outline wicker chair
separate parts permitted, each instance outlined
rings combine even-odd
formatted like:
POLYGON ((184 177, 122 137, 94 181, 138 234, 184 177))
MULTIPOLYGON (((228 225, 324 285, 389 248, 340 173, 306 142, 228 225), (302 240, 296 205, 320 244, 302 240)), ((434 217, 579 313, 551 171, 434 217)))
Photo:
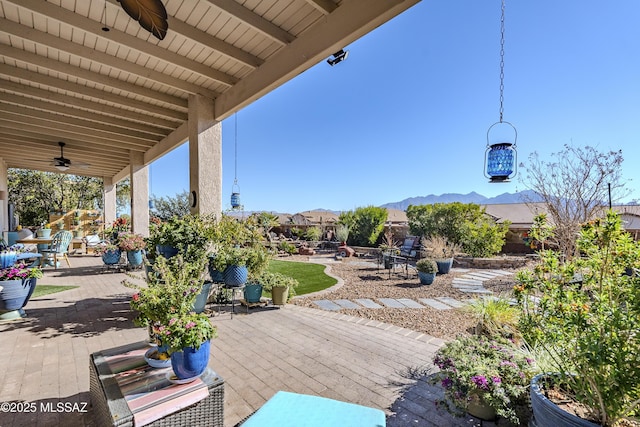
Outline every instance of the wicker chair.
POLYGON ((53 258, 53 265, 57 270, 58 264, 58 257, 61 256, 65 259, 69 267, 71 267, 69 259, 67 254, 70 243, 73 237, 72 233, 66 230, 62 230, 57 233, 53 236, 51 246, 47 249, 43 249, 40 251, 43 255, 43 258, 53 258))

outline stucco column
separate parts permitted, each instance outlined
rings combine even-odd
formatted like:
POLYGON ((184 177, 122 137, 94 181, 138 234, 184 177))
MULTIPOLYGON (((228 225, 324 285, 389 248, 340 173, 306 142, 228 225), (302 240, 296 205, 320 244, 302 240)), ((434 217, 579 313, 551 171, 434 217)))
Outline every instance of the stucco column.
POLYGON ((130 159, 131 207, 131 213, 132 231, 145 237, 149 237, 149 209, 148 204, 149 196, 148 167, 144 165, 144 154, 139 152, 131 152, 130 159))
POLYGON ((116 186, 111 177, 103 177, 103 185, 104 207, 104 223, 105 228, 110 226, 114 222, 116 218, 117 205, 116 192, 116 186))
POLYGON ((5 232, 9 231, 8 203, 8 176, 7 165, 1 157, 0 160, 0 237, 6 238, 5 232))
POLYGON ((214 120, 214 100, 198 95, 190 95, 188 117, 189 143, 190 193, 191 213, 205 215, 210 213, 219 217, 222 211, 222 138, 221 123, 214 120))

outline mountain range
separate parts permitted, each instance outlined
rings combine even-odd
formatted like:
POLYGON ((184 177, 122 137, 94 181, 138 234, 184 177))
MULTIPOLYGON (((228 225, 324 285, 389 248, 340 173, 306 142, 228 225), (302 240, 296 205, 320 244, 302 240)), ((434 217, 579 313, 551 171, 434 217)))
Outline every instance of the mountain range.
POLYGON ((410 205, 419 205, 441 203, 450 203, 454 202, 469 203, 473 203, 482 205, 493 204, 501 204, 522 203, 526 200, 531 201, 541 201, 540 197, 534 192, 530 190, 514 193, 504 193, 494 197, 487 197, 477 193, 473 192, 467 194, 449 193, 438 195, 433 195, 413 197, 396 202, 387 203, 380 206, 385 208, 398 209, 404 211, 410 205))

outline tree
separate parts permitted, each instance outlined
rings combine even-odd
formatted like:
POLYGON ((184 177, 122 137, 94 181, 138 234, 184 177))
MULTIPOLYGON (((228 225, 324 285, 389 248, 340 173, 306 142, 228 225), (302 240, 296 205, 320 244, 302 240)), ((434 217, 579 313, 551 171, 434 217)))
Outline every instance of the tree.
POLYGON ((384 228, 384 224, 387 219, 387 211, 383 208, 372 206, 358 208, 354 211, 343 212, 339 217, 339 223, 348 226, 350 231, 349 239, 349 243, 358 246, 373 246, 377 241, 384 228))
POLYGON ((184 217, 190 213, 189 202, 189 194, 186 190, 180 193, 179 193, 174 196, 160 197, 151 194, 150 200, 152 201, 153 208, 150 209, 150 215, 158 218, 163 221, 166 221, 175 216, 180 217, 184 217))
POLYGON ((486 214, 484 209, 476 204, 465 204, 458 202, 445 204, 441 203, 429 205, 411 205, 406 209, 411 233, 420 236, 427 238, 438 236, 444 237, 452 243, 460 245, 465 252, 472 256, 479 257, 491 256, 499 252, 503 246, 510 222, 508 221, 498 224, 486 214))
MULTIPOLYGON (((552 161, 541 160, 537 152, 531 153, 526 170, 526 175, 520 179, 529 189, 534 191, 543 201, 555 229, 555 238, 559 249, 568 260, 577 255, 576 240, 582 224, 598 216, 609 203, 609 184, 612 204, 620 200, 628 194, 621 176, 621 167, 623 160, 622 150, 603 152, 589 146, 582 148, 565 144, 563 151, 551 155, 552 161)), ((532 200, 524 200, 530 205, 532 200)))
POLYGON ((8 172, 9 203, 13 204, 22 224, 34 226, 49 221, 49 211, 60 211, 65 212, 77 209, 91 209, 102 208, 103 200, 102 196, 103 190, 102 180, 98 178, 10 168, 8 172))

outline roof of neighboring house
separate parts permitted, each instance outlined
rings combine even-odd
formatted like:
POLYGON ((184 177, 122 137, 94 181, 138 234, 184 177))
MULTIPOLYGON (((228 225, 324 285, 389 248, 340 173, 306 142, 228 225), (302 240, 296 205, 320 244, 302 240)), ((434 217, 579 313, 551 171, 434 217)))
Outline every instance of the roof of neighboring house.
POLYGON ((515 204, 495 204, 483 205, 487 214, 493 217, 498 224, 508 219, 512 223, 511 228, 530 228, 534 218, 538 214, 547 212, 546 206, 542 203, 534 203, 530 205, 522 203, 515 204))
POLYGON ((408 219, 405 211, 404 211, 397 209, 387 208, 388 215, 387 217, 387 221, 393 223, 408 223, 408 219))

